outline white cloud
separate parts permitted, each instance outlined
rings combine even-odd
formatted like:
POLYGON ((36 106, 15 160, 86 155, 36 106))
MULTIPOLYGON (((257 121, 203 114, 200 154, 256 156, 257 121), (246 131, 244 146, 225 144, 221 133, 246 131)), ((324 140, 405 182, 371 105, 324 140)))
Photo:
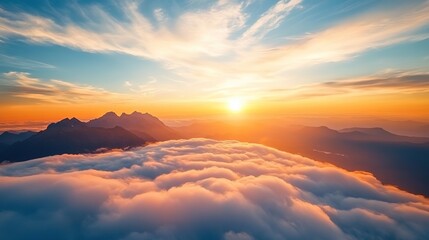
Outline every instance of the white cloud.
POLYGON ((263 38, 267 33, 278 27, 281 22, 289 13, 291 11, 298 6, 301 2, 301 0, 280 0, 272 7, 267 11, 251 26, 244 32, 242 36, 242 40, 248 38, 253 38, 255 37, 259 39, 263 38))
POLYGON ((414 31, 424 26, 427 26, 429 22, 429 17, 427 13, 429 10, 429 1, 418 4, 410 4, 401 8, 396 8, 363 14, 315 33, 300 41, 294 43, 273 48, 263 49, 251 59, 247 64, 256 63, 260 63, 259 68, 254 70, 277 72, 322 63, 344 61, 364 52, 374 49, 388 46, 403 42, 416 41, 429 38, 427 34, 416 34, 414 31))
POLYGON ((429 233, 427 227, 429 220, 429 203, 427 199, 382 184, 369 173, 346 171, 337 167, 259 145, 234 141, 217 141, 205 139, 193 139, 163 142, 124 152, 119 151, 92 155, 63 155, 0 166, 0 210, 0 236, 4 239, 27 239, 33 236, 39 236, 45 239, 69 238, 90 239, 315 239, 424 239, 429 233))
POLYGON ((125 83, 124 83, 126 87, 132 87, 132 83, 129 81, 125 81, 125 83))
POLYGON ((157 9, 155 9, 153 13, 158 22, 163 22, 167 20, 167 19, 163 10, 159 8, 157 9))
MULTIPOLYGON (((157 28, 138 10, 139 4, 134 1, 126 1, 119 6, 127 21, 120 21, 98 5, 79 9, 85 17, 82 24, 78 24, 71 22, 60 24, 49 18, 23 13, 17 13, 13 14, 4 10, 0 11, 0 32, 3 36, 16 35, 24 37, 31 42, 40 43, 50 43, 92 52, 117 52, 166 62, 168 64, 192 59, 200 55, 215 56, 225 53, 230 48, 227 39, 231 32, 243 25, 243 15, 240 4, 230 4, 226 5, 216 4, 210 8, 200 12, 186 12, 179 16, 173 30, 163 23, 157 28)), ((163 14, 162 10, 156 10, 154 14, 159 18, 163 14)))

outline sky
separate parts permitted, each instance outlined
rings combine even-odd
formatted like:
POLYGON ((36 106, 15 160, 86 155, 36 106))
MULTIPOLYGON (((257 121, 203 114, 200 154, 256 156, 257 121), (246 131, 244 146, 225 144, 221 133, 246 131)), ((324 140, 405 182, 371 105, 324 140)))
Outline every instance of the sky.
POLYGON ((364 0, 360 1, 344 0, 317 1, 313 0, 268 1, 256 0, 237 1, 227 0, 211 1, 197 0, 169 1, 133 0, 119 1, 63 1, 55 0, 25 1, 3 0, 0 6, 0 122, 37 121, 57 120, 65 117, 92 118, 108 111, 129 112, 136 110, 167 118, 186 118, 238 114, 227 107, 232 103, 240 105, 241 114, 256 115, 284 115, 293 114, 371 116, 429 121, 429 0, 364 0))

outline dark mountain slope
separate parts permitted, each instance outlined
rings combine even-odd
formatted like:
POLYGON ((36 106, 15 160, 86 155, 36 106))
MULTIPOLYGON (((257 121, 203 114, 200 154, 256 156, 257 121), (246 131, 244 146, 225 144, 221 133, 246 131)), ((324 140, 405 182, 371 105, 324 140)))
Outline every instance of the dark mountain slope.
POLYGON ((0 155, 2 161, 22 161, 46 156, 69 153, 70 154, 85 153, 89 153, 101 148, 123 148, 143 145, 145 141, 135 135, 120 127, 108 128, 97 128, 88 127, 85 123, 81 122, 75 118, 70 119, 65 119, 57 123, 50 124, 46 130, 42 131, 23 141, 15 143, 3 151, 0 155))
POLYGON ((389 142, 402 142, 423 143, 429 143, 429 138, 423 137, 412 137, 397 135, 387 131, 382 128, 347 128, 339 131, 339 132, 344 133, 349 133, 353 132, 364 133, 359 137, 367 139, 368 140, 375 140, 389 142))
POLYGON ((3 132, 0 136, 0 144, 6 145, 10 145, 16 142, 22 141, 36 134, 36 132, 29 131, 17 133, 6 131, 7 132, 3 132))
POLYGON ((143 114, 138 112, 134 112, 131 114, 127 114, 123 113, 120 117, 113 112, 108 112, 101 117, 88 122, 88 126, 93 127, 98 127, 111 128, 117 126, 123 127, 125 129, 143 138, 147 138, 151 137, 157 141, 162 141, 167 140, 176 139, 180 138, 179 134, 175 131, 167 126, 161 121, 157 118, 148 113, 143 114))

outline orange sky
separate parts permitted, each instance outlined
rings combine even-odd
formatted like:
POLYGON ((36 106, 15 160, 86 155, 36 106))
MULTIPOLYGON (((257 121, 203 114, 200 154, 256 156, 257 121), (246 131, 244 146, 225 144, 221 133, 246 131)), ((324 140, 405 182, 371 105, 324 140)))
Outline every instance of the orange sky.
POLYGON ((0 122, 48 121, 56 121, 66 117, 76 117, 83 120, 94 118, 100 116, 106 112, 110 111, 114 111, 119 114, 123 112, 129 113, 134 111, 147 112, 161 118, 201 118, 206 117, 236 115, 258 116, 262 115, 266 116, 291 115, 342 116, 347 115, 383 117, 384 118, 429 121, 429 102, 426 96, 419 97, 404 95, 384 95, 382 96, 348 96, 335 97, 335 96, 296 100, 275 101, 265 100, 251 100, 243 102, 243 109, 237 113, 232 113, 228 108, 228 100, 207 102, 202 101, 188 102, 176 102, 158 101, 135 103, 120 103, 72 104, 68 103, 62 104, 47 103, 43 104, 24 105, 0 106, 1 113, 0 122))
POLYGON ((414 0, 389 2, 369 1, 359 4, 348 1, 338 5, 335 1, 323 1, 317 4, 311 1, 251 1, 245 4, 240 1, 207 1, 191 3, 180 9, 156 0, 153 5, 145 1, 130 2, 107 7, 104 2, 76 3, 75 7, 58 3, 57 8, 63 11, 61 15, 50 12, 53 6, 23 1, 19 4, 0 6, 0 45, 0 122, 57 121, 66 117, 75 117, 85 120, 97 117, 109 111, 122 112, 148 112, 162 119, 175 118, 197 118, 231 116, 277 116, 300 115, 329 116, 367 116, 410 120, 429 121, 429 68, 427 51, 429 44, 429 1, 414 0), (243 109, 235 114, 226 107, 232 97, 243 100, 243 109))

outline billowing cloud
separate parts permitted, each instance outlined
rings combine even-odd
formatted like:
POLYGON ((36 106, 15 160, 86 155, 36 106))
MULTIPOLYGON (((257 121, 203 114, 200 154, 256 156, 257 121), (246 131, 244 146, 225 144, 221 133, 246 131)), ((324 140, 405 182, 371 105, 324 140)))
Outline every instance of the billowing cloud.
POLYGON ((349 172, 331 165, 259 145, 234 141, 217 141, 205 139, 193 139, 163 142, 127 151, 110 152, 91 155, 62 155, 0 166, 0 238, 5 239, 26 239, 37 236, 49 239, 69 238, 74 239, 426 239, 429 234, 429 201, 423 197, 411 194, 390 186, 383 185, 369 173, 359 172, 349 172))
POLYGON ((3 73, 3 78, 0 78, 0 92, 1 94, 0 99, 6 102, 15 99, 20 99, 20 102, 29 103, 39 102, 50 103, 74 103, 85 102, 90 100, 94 101, 98 101, 101 99, 111 99, 119 96, 119 94, 102 89, 87 85, 81 85, 60 80, 53 79, 48 81, 44 81, 34 77, 27 73, 19 72, 9 72, 4 74, 3 73))

